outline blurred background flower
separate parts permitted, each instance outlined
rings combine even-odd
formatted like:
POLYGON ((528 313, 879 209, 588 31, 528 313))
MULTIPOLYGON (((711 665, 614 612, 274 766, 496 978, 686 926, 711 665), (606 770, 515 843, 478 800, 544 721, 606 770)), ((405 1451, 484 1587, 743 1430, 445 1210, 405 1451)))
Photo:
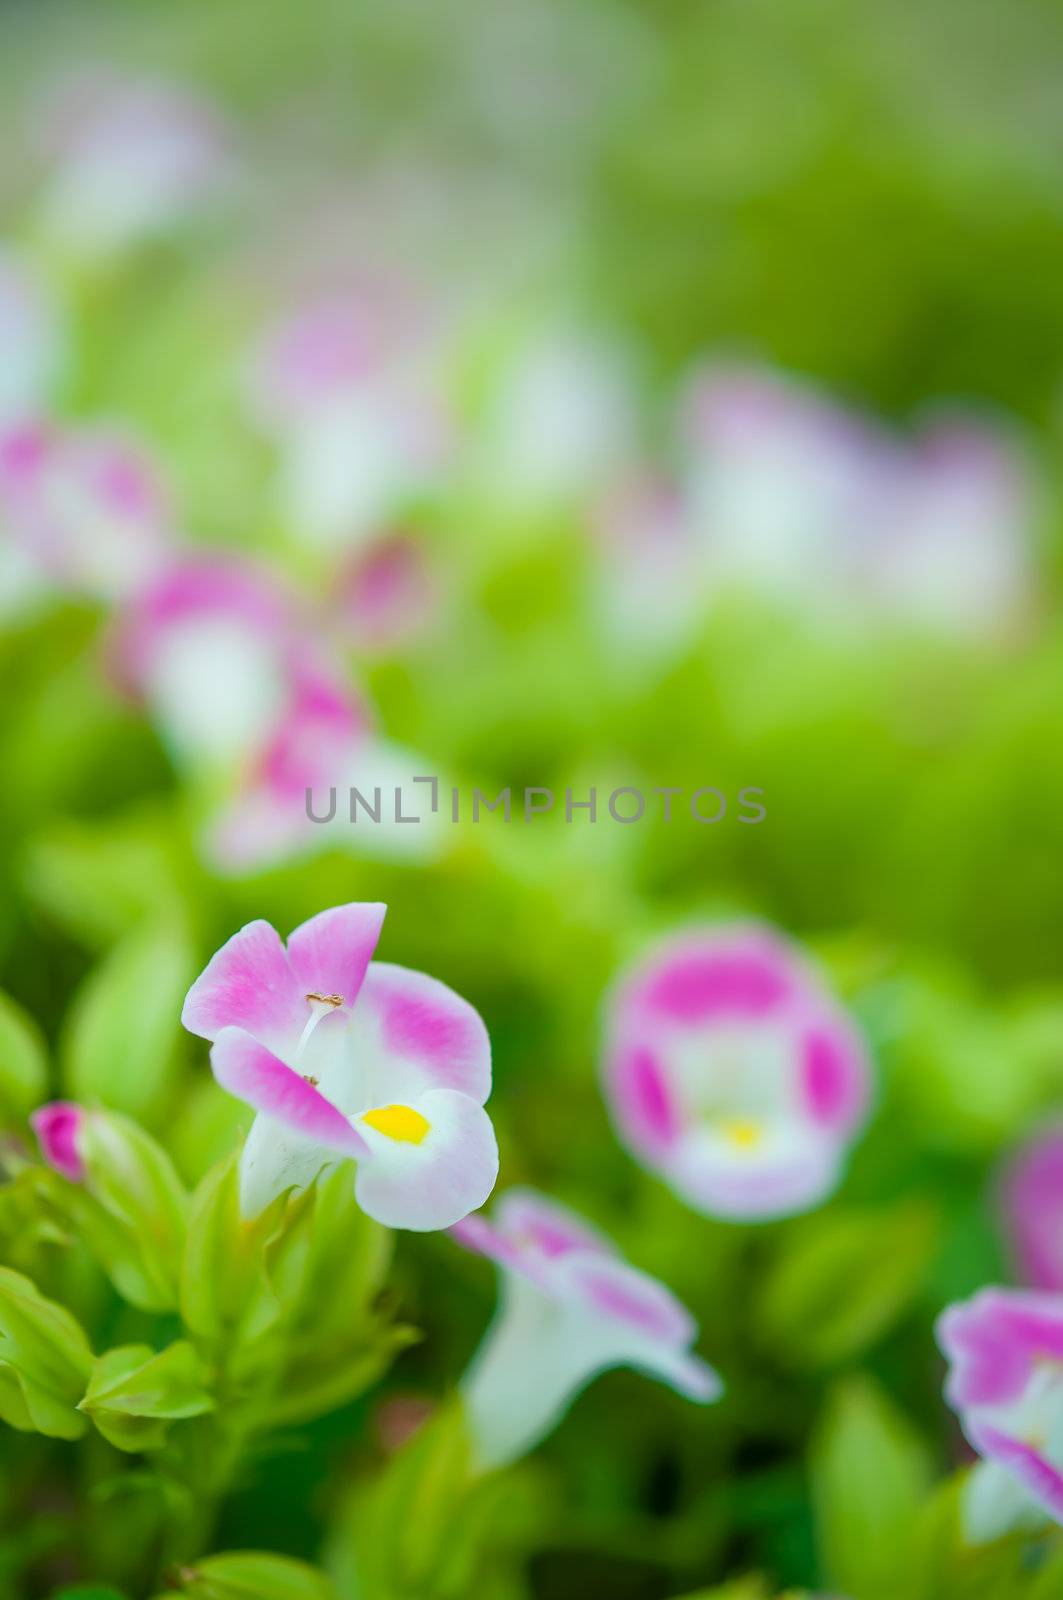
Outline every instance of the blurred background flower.
MULTIPOLYGON (((13 1598, 166 1594, 509 1600, 759 1600, 809 1592, 865 1600, 1045 1600, 1063 1589, 1063 1549, 1053 1521, 1026 1515, 1013 1455, 976 1465, 943 1392, 935 1319, 985 1291, 1061 1293, 1059 1117, 1063 1102, 1063 629, 1060 610, 1063 290, 1058 89, 1063 19, 1036 0, 990 5, 757 0, 495 0, 187 6, 56 0, 3 9, 0 174, 0 1242, 0 1592, 13 1598), (531 1418, 508 1471, 480 1472, 455 1394, 495 1310, 484 1264, 436 1235, 388 1237, 331 1176, 241 1221, 236 1154, 254 1119, 179 1024, 188 985, 237 928, 259 918, 285 930, 341 903, 387 903, 380 960, 436 977, 485 1019, 503 1192, 531 1186, 614 1246, 668 1325, 651 1354, 595 1315, 527 1217, 478 1220, 584 1352, 539 1385, 502 1373, 531 1418), (627 1369, 687 1360, 693 1331, 727 1391, 703 1408, 627 1369), (766 954, 757 987, 733 942, 753 926, 766 954)), ((1043 1410, 1039 1373, 1017 1398, 1043 1410)))

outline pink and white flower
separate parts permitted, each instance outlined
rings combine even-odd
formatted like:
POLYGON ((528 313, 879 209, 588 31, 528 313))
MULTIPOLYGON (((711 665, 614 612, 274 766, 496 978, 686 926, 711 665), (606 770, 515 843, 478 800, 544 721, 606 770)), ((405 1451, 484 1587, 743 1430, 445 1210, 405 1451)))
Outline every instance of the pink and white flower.
POLYGON ((403 503, 431 485, 449 452, 451 423, 439 389, 434 341, 418 308, 399 294, 373 285, 308 304, 265 336, 251 366, 250 399, 255 419, 277 439, 281 449, 280 494, 289 522, 298 535, 328 550, 350 547, 378 532, 403 503))
POLYGON ((43 408, 57 375, 62 353, 62 341, 55 311, 35 277, 8 250, 0 250, 0 350, 4 354, 0 366, 0 425, 38 414, 43 408))
POLYGON ((1013 1258, 1021 1280, 1032 1288, 1063 1293, 1063 1128, 1055 1127, 1041 1131, 1017 1152, 1005 1170, 1000 1190, 1001 1207, 1013 1258))
POLYGON ((288 705, 264 744, 237 770, 231 792, 211 822, 206 839, 209 856, 223 872, 247 872, 324 849, 355 849, 359 855, 395 860, 429 860, 438 854, 444 842, 440 814, 415 804, 420 793, 411 780, 426 767, 426 759, 378 735, 362 699, 304 650, 292 660, 288 705), (364 800, 351 816, 350 795, 353 788, 364 800))
POLYGON ((865 1047, 854 1026, 796 948, 767 926, 740 924, 679 933, 654 947, 617 983, 608 1005, 604 1076, 607 1100, 624 1144, 694 1209, 721 1218, 752 1219, 786 1215, 813 1207, 834 1189, 847 1148, 867 1113, 871 1075, 865 1047))
POLYGON ((512 360, 500 376, 485 417, 478 459, 478 473, 492 494, 519 508, 570 503, 596 491, 637 454, 639 431, 633 365, 630 352, 620 345, 559 324, 533 330, 519 345, 512 360))
POLYGON ((582 1389, 600 1373, 623 1365, 663 1381, 688 1398, 704 1404, 717 1398, 723 1390, 717 1373, 690 1350, 698 1331, 691 1315, 660 1282, 627 1263, 610 1242, 576 1214, 530 1190, 512 1188, 494 1205, 493 1220, 471 1215, 451 1230, 458 1242, 492 1259, 502 1271, 498 1312, 462 1383, 462 1394, 480 1467, 498 1467, 526 1453, 554 1428, 582 1389))
POLYGON ((1047 1518, 1063 1524, 1063 1295, 1033 1291, 985 1288, 968 1301, 950 1306, 938 1320, 936 1338, 950 1365, 944 1394, 960 1419, 965 1436, 982 1459, 968 1479, 963 1502, 965 1529, 972 1542, 987 1541, 1015 1528, 1036 1526, 1047 1518))
POLYGON ((830 612, 851 601, 858 580, 860 543, 893 465, 894 455, 885 437, 805 383, 770 370, 735 363, 701 367, 691 378, 681 401, 681 450, 692 518, 700 529, 708 573, 714 586, 746 585, 779 600, 830 612))
POLYGON ((1032 608, 1038 494, 1032 464, 1016 436, 977 418, 943 413, 910 440, 843 406, 806 382, 762 367, 724 364, 703 367, 690 379, 681 406, 682 476, 691 517, 699 530, 707 576, 715 588, 742 585, 842 623, 852 616, 976 637, 991 634, 1032 608))
POLYGON ((39 111, 41 145, 52 166, 41 192, 45 228, 67 248, 89 257, 109 255, 165 234, 183 223, 227 184, 233 169, 230 135, 217 109, 189 86, 160 79, 127 78, 103 68, 79 70, 52 87, 39 111))
POLYGON ((99 428, 78 429, 26 422, 0 433, 0 515, 9 534, 49 590, 117 603, 134 596, 161 571, 169 556, 173 540, 170 506, 154 464, 142 449, 118 433, 99 428))
POLYGON ((231 764, 260 749, 276 728, 289 703, 294 623, 290 598, 268 573, 245 561, 227 556, 192 556, 176 561, 119 616, 112 649, 115 671, 127 690, 147 700, 173 753, 183 762, 231 764))
POLYGON ((1031 607, 1036 590, 1034 533, 1038 517, 1038 497, 1032 465, 1015 437, 972 417, 941 415, 904 451, 888 505, 876 538, 872 541, 867 582, 877 605, 908 625, 924 626, 963 636, 989 635, 1020 619, 1031 607))
POLYGON ((386 1225, 422 1231, 448 1227, 485 1202, 495 1183, 499 1159, 493 1129, 483 1107, 491 1088, 490 1046, 485 1026, 474 1008, 437 979, 373 959, 386 907, 354 903, 324 911, 296 928, 285 945, 268 922, 251 922, 220 948, 189 991, 181 1019, 190 1031, 212 1041, 211 1064, 218 1083, 257 1112, 239 1161, 243 1212, 254 1216, 285 1189, 310 1185, 321 1171, 346 1158, 356 1162, 355 1194, 364 1211, 386 1225))
POLYGON ((55 1170, 70 1181, 79 1183, 85 1180, 85 1165, 79 1146, 86 1115, 84 1108, 76 1102, 54 1101, 40 1107, 30 1115, 30 1123, 37 1137, 43 1158, 55 1170))

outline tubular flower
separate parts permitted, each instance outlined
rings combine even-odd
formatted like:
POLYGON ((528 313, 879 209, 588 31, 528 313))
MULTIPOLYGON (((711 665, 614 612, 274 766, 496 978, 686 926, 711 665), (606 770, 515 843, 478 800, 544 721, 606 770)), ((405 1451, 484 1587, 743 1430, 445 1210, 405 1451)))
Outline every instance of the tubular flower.
POLYGON ((967 1535, 977 1544, 1015 1528, 1034 1525, 1048 1518, 1063 1524, 1063 1295, 986 1287, 969 1301, 949 1306, 937 1322, 937 1340, 950 1365, 944 1394, 960 1419, 965 1436, 982 1459, 967 1481, 963 1508, 967 1535))
POLYGON ((769 929, 751 923, 688 932, 660 943, 618 982, 608 1006, 604 1088, 621 1137, 637 1158, 662 1175, 685 1202, 708 1216, 751 1219, 790 1214, 818 1204, 835 1185, 845 1150, 865 1115, 871 1076, 863 1043, 840 1007, 793 947, 769 929))
POLYGON ((241 1203, 245 1214, 255 1215, 286 1188, 309 1185, 319 1172, 345 1158, 356 1161, 355 1194, 364 1211, 386 1225, 422 1231, 448 1227, 485 1202, 497 1177, 498 1155, 493 1129, 483 1106, 491 1087, 490 1045, 484 1024, 475 1009, 440 982, 416 971, 372 960, 385 912, 384 905, 352 903, 324 911, 295 929, 286 946, 266 921, 250 922, 217 952, 188 993, 182 1019, 188 1030, 212 1041, 211 1066, 220 1085, 257 1112, 241 1156, 241 1203))
POLYGON ((662 1284, 628 1264, 607 1240, 576 1214, 530 1190, 512 1189, 494 1207, 494 1221, 471 1215, 450 1231, 461 1244, 492 1259, 501 1268, 501 1298, 496 1316, 462 1383, 464 1401, 480 1466, 496 1467, 524 1455, 552 1430, 584 1387, 599 1373, 620 1366, 633 1367, 665 1382, 688 1398, 704 1404, 717 1398, 723 1389, 717 1373, 689 1349, 698 1331, 691 1315, 662 1284))

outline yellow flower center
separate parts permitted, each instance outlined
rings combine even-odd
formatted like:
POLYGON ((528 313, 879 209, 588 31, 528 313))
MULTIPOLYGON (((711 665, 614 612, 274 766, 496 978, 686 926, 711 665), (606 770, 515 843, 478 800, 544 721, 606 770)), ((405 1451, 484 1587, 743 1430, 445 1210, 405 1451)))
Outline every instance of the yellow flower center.
POLYGON ((722 1121, 719 1129, 729 1143, 743 1149, 753 1149, 761 1143, 764 1136, 762 1126, 755 1121, 748 1119, 735 1118, 722 1121))
POLYGON ((399 1104, 392 1104, 371 1110, 363 1114, 362 1121, 380 1133, 398 1142, 421 1143, 430 1129, 429 1121, 413 1108, 399 1104))

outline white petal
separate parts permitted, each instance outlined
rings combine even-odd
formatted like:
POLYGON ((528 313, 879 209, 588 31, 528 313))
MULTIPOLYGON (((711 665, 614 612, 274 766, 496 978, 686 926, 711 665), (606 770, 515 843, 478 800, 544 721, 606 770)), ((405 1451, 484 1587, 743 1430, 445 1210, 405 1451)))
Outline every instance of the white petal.
POLYGON ((964 1535, 968 1542, 975 1545, 986 1543, 1018 1530, 1033 1530, 1047 1525, 1051 1520, 1013 1475, 999 1463, 989 1459, 977 1463, 969 1473, 962 1490, 961 1515, 964 1535))
POLYGON ((286 1189, 308 1187, 321 1172, 337 1163, 340 1158, 334 1152, 319 1144, 299 1137, 283 1124, 261 1113, 256 1116, 244 1145, 239 1162, 240 1210, 245 1217, 255 1217, 286 1189))
POLYGON ((355 1187, 356 1199, 365 1212, 387 1226, 422 1231, 448 1228, 485 1203, 495 1185, 498 1169, 498 1149, 490 1119, 476 1100, 452 1090, 430 1090, 412 1105, 430 1125, 419 1144, 379 1132, 359 1117, 354 1124, 369 1144, 369 1156, 359 1161, 355 1187))

